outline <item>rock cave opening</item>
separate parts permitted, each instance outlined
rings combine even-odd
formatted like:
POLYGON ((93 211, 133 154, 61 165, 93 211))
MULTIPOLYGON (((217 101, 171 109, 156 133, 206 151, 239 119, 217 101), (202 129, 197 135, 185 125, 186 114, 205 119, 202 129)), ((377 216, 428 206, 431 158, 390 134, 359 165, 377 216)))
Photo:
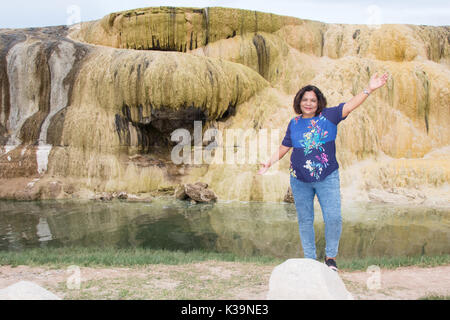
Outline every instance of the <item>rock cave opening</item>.
POLYGON ((193 146, 194 126, 196 121, 202 121, 202 129, 209 120, 207 114, 199 108, 193 106, 182 108, 177 110, 169 107, 164 107, 157 109, 151 109, 151 114, 147 117, 142 115, 143 106, 137 106, 138 114, 137 120, 132 115, 131 108, 124 104, 121 114, 116 114, 115 119, 115 128, 122 146, 133 147, 137 147, 139 155, 147 155, 159 151, 170 155, 170 149, 179 143, 171 140, 172 133, 178 129, 185 129, 189 131, 191 135, 193 146))

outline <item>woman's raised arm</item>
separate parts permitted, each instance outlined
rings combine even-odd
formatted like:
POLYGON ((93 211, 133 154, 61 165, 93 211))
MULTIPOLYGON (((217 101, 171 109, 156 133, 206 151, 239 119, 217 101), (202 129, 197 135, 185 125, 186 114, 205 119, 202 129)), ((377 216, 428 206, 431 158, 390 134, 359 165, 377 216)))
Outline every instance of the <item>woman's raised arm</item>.
POLYGON ((389 75, 388 73, 384 73, 380 78, 377 72, 370 80, 368 88, 361 93, 353 97, 350 101, 345 104, 343 108, 343 112, 342 116, 345 118, 354 110, 362 104, 372 92, 385 85, 388 79, 389 75))

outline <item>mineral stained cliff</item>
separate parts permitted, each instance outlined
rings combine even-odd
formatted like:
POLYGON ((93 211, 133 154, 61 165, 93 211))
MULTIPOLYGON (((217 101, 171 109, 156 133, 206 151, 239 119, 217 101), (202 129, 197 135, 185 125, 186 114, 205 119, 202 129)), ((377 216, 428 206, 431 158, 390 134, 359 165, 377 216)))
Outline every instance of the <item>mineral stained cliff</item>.
POLYGON ((365 87, 372 74, 388 71, 391 76, 386 86, 375 93, 345 121, 340 124, 337 145, 344 199, 444 204, 449 202, 450 152, 450 28, 408 25, 336 25, 252 11, 220 8, 180 8, 156 7, 113 13, 100 20, 69 26, 23 29, 0 29, 0 197, 20 199, 87 197, 96 192, 113 192, 148 193, 198 181, 206 182, 220 199, 283 201, 288 188, 289 160, 288 155, 265 176, 257 176, 258 163, 265 161, 280 144, 289 121, 295 115, 292 106, 294 95, 305 84, 314 84, 323 90, 331 106, 347 101, 365 87), (182 127, 190 133, 191 139, 183 149, 185 162, 180 163, 172 160, 179 141, 173 139, 174 132, 182 127), (208 140, 208 129, 215 129, 224 140, 208 140), (243 151, 249 154, 243 162, 226 161, 243 151), (226 133, 239 131, 248 141, 228 138, 226 133), (201 146, 217 161, 202 162, 201 146))

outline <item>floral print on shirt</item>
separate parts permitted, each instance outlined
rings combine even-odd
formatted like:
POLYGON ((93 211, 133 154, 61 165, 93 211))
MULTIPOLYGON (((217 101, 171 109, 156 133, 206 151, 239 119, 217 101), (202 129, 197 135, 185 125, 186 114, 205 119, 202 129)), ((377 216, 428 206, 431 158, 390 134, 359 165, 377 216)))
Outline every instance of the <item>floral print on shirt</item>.
POLYGON ((316 156, 316 160, 317 158, 321 164, 326 168, 328 165, 328 158, 327 154, 323 153, 319 156, 316 156))
POLYGON ((294 176, 292 177, 297 178, 296 173, 297 172, 293 169, 292 164, 293 163, 291 163, 289 171, 290 171, 291 176, 294 176))
MULTIPOLYGON (((328 131, 321 129, 319 125, 318 126, 319 121, 314 120, 310 120, 310 124, 307 128, 311 130, 303 134, 304 139, 300 141, 301 146, 304 148, 304 152, 305 156, 311 153, 315 149, 324 152, 324 148, 321 146, 325 143, 324 141, 328 136, 328 131)), ((320 116, 319 120, 325 120, 324 116, 320 116)))
POLYGON ((305 165, 303 167, 309 170, 310 174, 310 176, 316 178, 314 179, 319 180, 323 169, 328 167, 328 159, 327 154, 323 153, 319 156, 315 156, 317 157, 315 158, 319 160, 319 162, 311 161, 312 160, 307 160, 305 165))
POLYGON ((290 176, 307 183, 321 181, 334 171, 339 168, 335 155, 336 151, 335 141, 337 136, 337 127, 340 122, 346 119, 342 115, 345 103, 342 103, 337 106, 323 109, 321 113, 311 118, 305 118, 301 115, 295 115, 290 121, 282 144, 293 148, 289 170, 290 176))

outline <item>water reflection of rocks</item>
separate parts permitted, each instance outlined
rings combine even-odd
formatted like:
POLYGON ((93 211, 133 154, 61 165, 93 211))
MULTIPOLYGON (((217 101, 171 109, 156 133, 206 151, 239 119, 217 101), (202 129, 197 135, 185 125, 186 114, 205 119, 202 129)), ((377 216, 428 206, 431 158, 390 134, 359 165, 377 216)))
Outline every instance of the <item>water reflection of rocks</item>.
MULTIPOLYGON (((239 255, 266 255, 287 258, 302 257, 295 207, 290 203, 232 202, 216 202, 192 204, 188 201, 168 199, 154 199, 151 203, 140 202, 132 203, 115 200, 109 202, 89 201, 59 201, 27 202, 1 201, 0 224, 0 250, 20 250, 27 247, 76 245, 83 246, 113 246, 121 248, 134 247, 175 250, 185 250, 200 249, 223 252, 232 252, 239 255)), ((427 255, 450 254, 450 210, 419 207, 397 207, 367 203, 343 207, 343 233, 340 245, 340 257, 427 255)), ((324 230, 320 207, 316 207, 316 238, 319 257, 324 247, 324 230)))

